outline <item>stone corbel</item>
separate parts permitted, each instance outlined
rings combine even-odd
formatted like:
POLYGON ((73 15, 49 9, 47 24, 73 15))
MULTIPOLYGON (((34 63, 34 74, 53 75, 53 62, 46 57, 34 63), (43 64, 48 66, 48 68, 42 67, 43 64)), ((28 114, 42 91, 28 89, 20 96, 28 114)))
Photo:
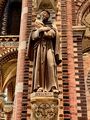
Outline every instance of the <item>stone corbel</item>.
POLYGON ((31 116, 31 120, 57 120, 58 118, 58 94, 57 93, 47 92, 35 92, 37 93, 32 93, 30 97, 31 101, 31 108, 32 112, 31 116))
MULTIPOLYGON (((73 37, 76 38, 78 39, 76 40, 82 40, 85 32, 86 30, 86 26, 74 26, 72 27, 73 33, 73 37)), ((75 40, 75 39, 74 38, 74 40, 75 40)))

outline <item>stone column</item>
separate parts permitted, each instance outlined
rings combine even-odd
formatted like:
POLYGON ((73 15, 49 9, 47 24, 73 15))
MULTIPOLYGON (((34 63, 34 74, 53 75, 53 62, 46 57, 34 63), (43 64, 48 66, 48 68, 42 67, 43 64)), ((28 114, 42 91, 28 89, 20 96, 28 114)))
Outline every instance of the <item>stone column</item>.
POLYGON ((15 96, 14 105, 13 113, 13 117, 12 120, 21 120, 22 108, 23 92, 23 86, 24 76, 25 60, 26 45, 27 39, 26 35, 27 31, 27 24, 28 8, 28 1, 30 0, 22 0, 22 10, 21 19, 20 34, 19 46, 18 55, 17 71, 16 80, 15 96))
POLYGON ((0 120, 3 120, 5 116, 4 115, 3 109, 4 105, 4 100, 5 96, 4 93, 0 93, 0 120))
POLYGON ((12 83, 8 85, 7 88, 7 97, 9 101, 13 101, 14 89, 12 83))
POLYGON ((9 112, 6 116, 6 120, 11 120, 11 114, 9 112))
POLYGON ((4 105, 4 101, 5 97, 4 93, 0 93, 0 109, 2 109, 4 105))
POLYGON ((67 57, 68 61, 67 59, 68 65, 68 76, 69 90, 69 95, 70 109, 70 118, 71 120, 75 120, 79 119, 77 117, 77 99, 76 88, 75 73, 74 57, 74 52, 73 43, 73 39, 72 24, 72 0, 66 0, 66 12, 67 16, 66 14, 67 20, 66 19, 67 27, 67 34, 66 32, 67 38, 67 57))
POLYGON ((1 111, 0 120, 5 120, 6 116, 5 118, 5 114, 6 113, 2 112, 1 111))
POLYGON ((85 26, 73 26, 73 30, 74 44, 74 50, 75 56, 74 54, 75 64, 75 70, 76 76, 75 74, 76 84, 77 98, 78 98, 77 100, 78 108, 77 106, 78 115, 77 113, 78 119, 84 120, 87 120, 88 119, 87 116, 87 108, 86 101, 87 103, 86 99, 86 95, 85 82, 84 73, 83 58, 83 53, 82 44, 83 36, 85 32, 86 28, 85 26))
POLYGON ((3 111, 4 111, 6 118, 6 120, 11 120, 12 112, 12 107, 13 109, 12 104, 13 106, 12 102, 8 101, 5 103, 4 104, 3 111))
POLYGON ((31 116, 31 120, 58 120, 58 94, 57 93, 49 92, 35 92, 37 93, 32 93, 30 97, 31 99, 31 107, 32 111, 31 116))

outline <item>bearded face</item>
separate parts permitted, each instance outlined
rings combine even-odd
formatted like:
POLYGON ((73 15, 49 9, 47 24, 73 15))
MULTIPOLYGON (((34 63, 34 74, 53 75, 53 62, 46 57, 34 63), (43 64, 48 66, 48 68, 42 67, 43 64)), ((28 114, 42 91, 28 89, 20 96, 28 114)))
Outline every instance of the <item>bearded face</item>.
POLYGON ((50 15, 47 11, 43 11, 42 13, 41 11, 41 18, 43 22, 43 23, 47 22, 50 16, 50 15))

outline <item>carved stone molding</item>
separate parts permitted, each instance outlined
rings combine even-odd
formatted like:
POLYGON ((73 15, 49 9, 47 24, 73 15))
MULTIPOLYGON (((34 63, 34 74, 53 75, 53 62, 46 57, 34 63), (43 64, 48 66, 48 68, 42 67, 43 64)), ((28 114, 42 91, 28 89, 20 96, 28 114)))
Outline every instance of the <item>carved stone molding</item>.
POLYGON ((84 23, 84 25, 90 28, 90 7, 88 7, 82 18, 82 23, 84 23))
POLYGON ((35 9, 54 9, 55 11, 56 7, 56 1, 58 0, 33 0, 33 1, 35 4, 37 8, 35 9))
POLYGON ((49 92, 35 92, 37 93, 32 93, 31 96, 31 108, 32 112, 31 119, 34 120, 57 120, 58 118, 58 99, 57 95, 53 94, 55 93, 49 92))
POLYGON ((45 119, 46 120, 46 119, 48 120, 55 119, 57 116, 57 111, 58 113, 56 105, 54 104, 43 103, 38 105, 37 104, 33 104, 32 107, 32 108, 34 112, 34 117, 37 119, 41 119, 39 120, 43 119, 41 120, 45 119))
POLYGON ((82 38, 85 32, 86 28, 85 26, 74 26, 72 27, 73 33, 73 37, 80 38, 81 38, 82 41, 82 38))
POLYGON ((19 35, 8 35, 4 36, 0 36, 0 42, 18 42, 19 40, 19 35))

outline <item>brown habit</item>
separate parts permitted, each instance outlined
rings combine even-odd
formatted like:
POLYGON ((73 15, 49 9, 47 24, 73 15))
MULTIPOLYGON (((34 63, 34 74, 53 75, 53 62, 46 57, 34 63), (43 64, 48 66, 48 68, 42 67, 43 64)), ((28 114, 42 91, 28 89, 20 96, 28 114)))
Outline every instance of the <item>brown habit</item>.
POLYGON ((30 60, 33 61, 33 78, 32 91, 33 91, 38 88, 38 86, 43 88, 44 90, 49 91, 50 91, 50 90, 53 86, 57 88, 56 89, 58 88, 57 79, 56 63, 59 64, 56 62, 60 61, 59 56, 59 51, 60 53, 59 48, 60 48, 59 45, 59 41, 57 33, 58 32, 54 30, 52 26, 48 24, 47 25, 42 23, 41 21, 37 20, 35 23, 35 28, 30 34, 28 46, 27 51, 28 49, 28 53, 27 53, 30 60), (50 26, 55 32, 55 35, 52 37, 44 36, 43 34, 43 36, 39 34, 37 34, 40 27, 43 27, 41 26, 45 27, 50 26), (37 30, 37 33, 35 33, 36 32, 37 30), (34 35, 33 34, 34 32, 34 35))

